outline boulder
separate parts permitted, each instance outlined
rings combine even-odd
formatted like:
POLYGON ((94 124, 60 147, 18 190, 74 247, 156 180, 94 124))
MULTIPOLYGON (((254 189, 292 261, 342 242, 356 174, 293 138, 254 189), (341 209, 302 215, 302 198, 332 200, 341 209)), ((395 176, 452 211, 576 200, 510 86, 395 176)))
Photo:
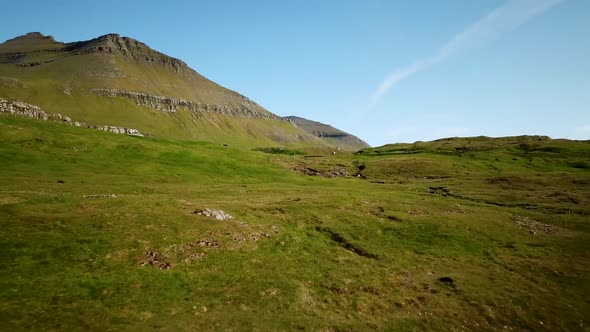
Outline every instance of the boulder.
POLYGON ((203 210, 197 210, 193 212, 193 213, 197 215, 201 215, 207 217, 222 221, 227 220, 232 220, 233 218, 232 216, 228 214, 221 210, 215 210, 207 208, 203 210))

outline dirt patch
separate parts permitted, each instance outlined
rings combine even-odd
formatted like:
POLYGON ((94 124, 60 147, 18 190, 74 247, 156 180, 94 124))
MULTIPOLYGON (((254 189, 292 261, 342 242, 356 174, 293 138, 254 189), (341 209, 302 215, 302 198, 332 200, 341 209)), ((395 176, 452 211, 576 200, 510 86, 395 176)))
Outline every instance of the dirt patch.
POLYGON ((197 246, 204 247, 216 248, 219 247, 219 243, 216 240, 212 239, 200 239, 195 242, 197 246))
POLYGON ((362 174, 362 170, 363 172, 366 168, 366 164, 355 160, 353 163, 353 166, 355 166, 357 170, 355 175, 353 176, 355 177, 365 179, 367 179, 367 177, 362 174))
POLYGON ((254 232, 250 233, 238 232, 227 232, 223 235, 231 241, 238 244, 245 243, 249 241, 257 242, 261 240, 266 239, 271 237, 271 234, 267 232, 254 232))
POLYGON ((115 194, 98 194, 96 195, 85 195, 81 197, 86 198, 93 199, 102 198, 115 198, 118 196, 115 194))
POLYGON ((254 232, 249 235, 249 237, 252 241, 257 242, 262 239, 270 237, 271 236, 267 233, 262 233, 254 232))
MULTIPOLYGON (((272 225, 266 228, 257 228, 257 231, 252 230, 248 231, 238 232, 231 232, 209 231, 208 235, 212 237, 224 237, 228 239, 232 242, 239 245, 248 243, 249 242, 253 242, 255 243, 259 241, 271 238, 275 234, 279 234, 279 230, 276 226, 272 225)), ((244 223, 243 227, 250 227, 244 223)))
POLYGON ((450 277, 442 277, 437 280, 443 283, 452 284, 454 284, 454 280, 450 277))
POLYGON ((219 248, 219 243, 217 240, 209 238, 204 238, 195 241, 179 245, 175 244, 170 246, 171 249, 177 252, 183 253, 190 250, 201 247, 202 248, 219 248))
POLYGON ((555 192, 550 194, 549 194, 545 197, 551 198, 561 203, 565 203, 580 204, 579 200, 572 196, 566 193, 559 192, 555 192))
POLYGON ((319 227, 314 228, 319 232, 329 237, 331 240, 335 242, 340 246, 347 250, 352 252, 360 256, 373 259, 377 259, 378 257, 377 255, 370 253, 363 249, 351 243, 345 239, 342 235, 337 233, 334 231, 327 228, 319 227))
POLYGON ((419 209, 411 209, 406 212, 411 216, 417 216, 428 215, 432 214, 430 212, 419 209))
POLYGON ((445 197, 449 196, 453 196, 448 188, 444 187, 429 187, 429 193, 432 194, 441 196, 445 197))
POLYGON ((454 279, 450 277, 444 276, 446 277, 439 277, 437 281, 443 285, 451 288, 454 290, 456 290, 457 286, 454 279))
POLYGON ((305 163, 301 163, 292 169, 297 172, 305 175, 314 176, 319 176, 331 178, 340 177, 346 177, 350 176, 350 174, 344 165, 338 165, 333 167, 326 171, 317 169, 310 167, 305 163))
POLYGON ((509 178, 505 177, 497 177, 493 178, 487 179, 487 182, 490 184, 506 185, 508 186, 512 184, 512 182, 509 178))
POLYGON ((387 219, 394 222, 400 222, 403 220, 393 215, 386 213, 385 209, 383 207, 379 206, 373 212, 372 210, 372 214, 380 218, 387 219))
POLYGON ((199 251, 204 249, 209 250, 215 250, 220 248, 220 243, 216 239, 212 238, 203 238, 195 241, 190 242, 178 245, 179 244, 175 244, 171 245, 168 249, 172 251, 177 255, 184 257, 180 260, 184 263, 188 263, 196 261, 201 259, 205 257, 206 253, 199 251))
POLYGON ((268 289, 259 293, 260 296, 263 297, 273 297, 279 294, 280 292, 280 290, 276 288, 272 288, 268 289))
POLYGON ((205 257, 207 255, 204 253, 201 252, 197 253, 191 254, 183 259, 182 260, 183 263, 188 263, 192 262, 197 261, 205 257))
POLYGON ((167 270, 172 268, 172 264, 167 260, 167 258, 160 253, 156 251, 146 251, 142 257, 139 264, 141 266, 150 265, 158 268, 161 270, 167 270))
POLYGON ((19 203, 24 201, 26 200, 19 197, 6 196, 4 197, 0 197, 0 205, 14 204, 19 203))

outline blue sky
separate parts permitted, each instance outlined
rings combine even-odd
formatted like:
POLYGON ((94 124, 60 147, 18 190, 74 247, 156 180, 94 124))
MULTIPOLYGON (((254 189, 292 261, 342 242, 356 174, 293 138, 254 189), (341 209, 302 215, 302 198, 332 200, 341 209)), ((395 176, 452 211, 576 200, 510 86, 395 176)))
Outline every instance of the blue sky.
POLYGON ((454 0, 274 1, 34 1, 21 0, 3 4, 1 41, 32 31, 39 31, 66 42, 89 39, 112 32, 135 38, 164 53, 182 59, 197 71, 216 82, 248 96, 276 114, 300 116, 327 123, 357 135, 372 145, 433 139, 452 136, 536 134, 590 140, 590 0, 454 0))

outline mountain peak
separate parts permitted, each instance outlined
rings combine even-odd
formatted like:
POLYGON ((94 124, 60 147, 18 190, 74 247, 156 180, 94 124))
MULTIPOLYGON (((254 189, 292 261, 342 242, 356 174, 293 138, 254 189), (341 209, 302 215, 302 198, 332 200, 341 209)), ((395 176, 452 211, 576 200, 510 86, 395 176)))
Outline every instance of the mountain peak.
POLYGON ((139 41, 129 37, 123 36, 117 33, 109 33, 98 37, 94 39, 93 40, 97 42, 112 43, 121 45, 128 44, 133 44, 140 45, 144 47, 149 48, 148 46, 143 43, 139 42, 139 41))
POLYGON ((55 41, 54 37, 52 36, 46 36, 44 35, 40 32, 30 32, 26 34, 16 38, 25 38, 44 39, 48 39, 54 41, 55 41))
POLYGON ((31 52, 68 52, 72 54, 92 54, 119 55, 130 61, 155 64, 167 67, 178 73, 192 71, 187 64, 180 60, 166 55, 152 49, 147 45, 139 41, 129 37, 122 36, 116 33, 109 33, 90 40, 67 43, 58 42, 51 36, 47 36, 39 32, 31 32, 24 35, 19 36, 0 44, 0 54, 18 54, 18 57, 10 56, 5 59, 0 59, 0 62, 4 61, 9 62, 26 62, 24 55, 31 52))
POLYGON ((60 43, 56 42, 53 36, 46 36, 39 32, 29 32, 29 33, 7 40, 4 43, 0 44, 0 51, 3 51, 4 49, 8 49, 13 52, 25 52, 33 50, 41 50, 57 48, 64 46, 60 43))
POLYGON ((91 40, 78 42, 67 44, 65 49, 79 54, 87 53, 108 54, 118 54, 123 56, 129 60, 159 64, 169 67, 178 72, 190 69, 184 62, 176 58, 171 57, 152 49, 147 45, 139 41, 129 37, 122 36, 116 33, 109 33, 91 40))

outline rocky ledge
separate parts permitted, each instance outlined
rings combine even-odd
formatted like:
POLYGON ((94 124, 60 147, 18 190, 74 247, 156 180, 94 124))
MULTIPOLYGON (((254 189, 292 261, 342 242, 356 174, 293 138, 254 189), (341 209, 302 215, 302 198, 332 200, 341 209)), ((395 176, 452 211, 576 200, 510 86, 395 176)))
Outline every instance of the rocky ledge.
POLYGON ((71 43, 66 45, 62 50, 78 54, 87 54, 91 53, 100 54, 113 55, 117 54, 121 55, 128 60, 138 62, 159 64, 172 69, 177 72, 192 71, 183 61, 166 55, 152 49, 147 45, 132 38, 127 37, 123 37, 118 34, 107 34, 91 40, 71 43))
POLYGON ((74 121, 68 117, 58 113, 51 113, 43 111, 40 107, 19 101, 10 101, 0 98, 0 113, 6 113, 19 116, 49 121, 63 122, 70 125, 115 133, 136 136, 145 136, 136 129, 104 125, 95 126, 89 125, 83 122, 74 121))
POLYGON ((184 99, 172 97, 154 95, 138 92, 115 89, 96 88, 91 90, 92 93, 103 96, 112 97, 122 97, 134 100, 138 105, 169 113, 175 113, 180 108, 185 109, 192 112, 195 117, 200 117, 207 113, 220 114, 235 117, 260 118, 282 120, 284 119, 269 112, 261 112, 262 108, 242 95, 243 104, 239 106, 218 105, 195 102, 184 99))

